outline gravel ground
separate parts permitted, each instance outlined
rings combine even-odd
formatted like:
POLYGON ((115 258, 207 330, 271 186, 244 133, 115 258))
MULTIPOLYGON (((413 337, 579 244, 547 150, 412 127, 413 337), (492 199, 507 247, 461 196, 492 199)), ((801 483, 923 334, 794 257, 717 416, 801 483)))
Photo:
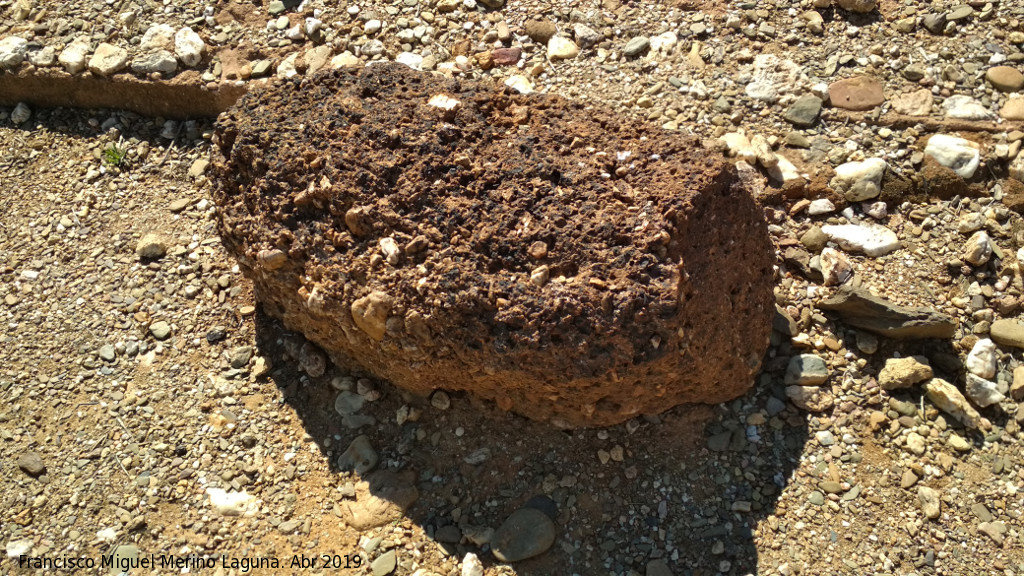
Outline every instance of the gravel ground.
MULTIPOLYGON (((310 62, 340 66, 373 59, 397 59, 442 73, 481 76, 598 102, 682 132, 724 140, 765 210, 779 258, 775 333, 756 387, 744 397, 722 406, 681 408, 604 430, 559 431, 454 393, 415 398, 344 366, 326 366, 316 350, 261 312, 246 281, 218 243, 206 171, 211 121, 175 122, 118 112, 0 108, 0 288, 4 321, 0 375, 0 537, 8 550, 1 571, 19 574, 17 556, 63 561, 68 572, 97 573, 103 556, 170 555, 202 573, 251 573, 454 574, 1022 574, 1024 343, 1017 323, 1024 290, 1018 252, 1024 245, 1023 131, 1024 7, 1018 3, 884 2, 863 15, 822 2, 625 4, 449 2, 260 4, 0 2, 0 60, 5 68, 65 66, 55 59, 79 36, 87 36, 89 58, 102 42, 126 50, 122 71, 154 80, 191 73, 207 84, 310 73, 310 62), (936 338, 897 340, 873 336, 853 315, 825 309, 839 286, 871 289, 890 313, 902 306, 926 307, 936 338), (156 24, 194 28, 205 45, 198 61, 171 45, 175 72, 132 72, 131 63, 160 47, 141 48, 146 31, 156 24), (67 568, 77 557, 97 568, 67 568), (523 550, 547 551, 520 561, 523 550)), ((132 573, 182 573, 180 567, 139 568, 132 573)))

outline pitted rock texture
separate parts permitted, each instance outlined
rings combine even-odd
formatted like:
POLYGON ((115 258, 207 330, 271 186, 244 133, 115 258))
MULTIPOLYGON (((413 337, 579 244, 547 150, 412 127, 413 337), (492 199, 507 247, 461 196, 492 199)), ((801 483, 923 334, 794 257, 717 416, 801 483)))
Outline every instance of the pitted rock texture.
POLYGON ((265 310, 322 347, 337 365, 362 367, 404 389, 425 394, 435 389, 466 390, 528 417, 573 427, 609 425, 684 403, 718 403, 745 393, 766 349, 774 309, 771 284, 772 250, 762 212, 738 182, 734 168, 693 140, 581 103, 544 95, 519 95, 502 86, 447 79, 385 63, 354 71, 331 71, 304 80, 281 80, 249 94, 219 118, 213 164, 222 241, 248 275, 265 310))

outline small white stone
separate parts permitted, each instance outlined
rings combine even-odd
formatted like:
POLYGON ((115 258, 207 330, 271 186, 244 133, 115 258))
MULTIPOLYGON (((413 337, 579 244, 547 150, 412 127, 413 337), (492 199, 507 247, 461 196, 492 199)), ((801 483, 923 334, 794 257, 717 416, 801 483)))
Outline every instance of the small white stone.
POLYGON ((402 52, 394 59, 398 63, 403 64, 415 70, 421 70, 424 58, 421 55, 410 52, 402 52))
POLYGON ((979 230, 972 235, 964 245, 963 254, 964 260, 974 266, 982 266, 990 260, 993 252, 993 248, 991 240, 985 230, 979 230))
POLYGON ((836 208, 834 204, 827 198, 820 198, 822 199, 817 199, 811 202, 807 209, 808 215, 813 216, 832 213, 835 212, 836 208))
POLYGON ((951 168, 962 178, 972 178, 980 164, 980 148, 978 144, 962 138, 937 133, 930 138, 924 152, 935 160, 941 165, 951 168))
POLYGON ((887 216, 887 207, 886 203, 882 201, 865 203, 862 206, 863 211, 869 216, 877 220, 884 220, 887 216))
POLYGON ((484 568, 478 557, 472 553, 467 553, 463 559, 462 565, 461 576, 484 576, 484 568))
POLYGON ((968 398, 976 405, 983 408, 996 404, 1004 400, 1005 396, 999 391, 998 384, 983 377, 970 373, 966 376, 966 385, 965 389, 968 398))
POLYGON ((650 50, 657 53, 667 53, 675 46, 678 41, 678 37, 672 30, 649 38, 650 50))
POLYGON ((85 70, 87 58, 90 51, 90 39, 87 35, 77 38, 73 41, 62 51, 58 57, 58 62, 63 65, 66 71, 72 74, 76 74, 85 70))
POLYGON ((374 34, 381 30, 382 26, 382 21, 375 19, 371 19, 364 23, 363 29, 365 34, 374 34))
POLYGON ((8 542, 6 546, 6 551, 9 559, 16 559, 24 555, 28 555, 32 548, 33 544, 33 539, 22 539, 20 540, 13 540, 8 542))
POLYGON ((460 101, 444 94, 438 94, 431 97, 428 101, 428 105, 448 111, 455 110, 460 105, 460 101))
POLYGON ((157 24, 147 29, 143 36, 139 46, 142 51, 157 50, 161 50, 174 51, 174 44, 175 32, 174 28, 166 24, 157 24))
POLYGON ((332 69, 345 68, 359 67, 363 66, 363 62, 356 56, 348 51, 346 51, 333 57, 329 64, 332 69))
POLYGON ((969 96, 963 95, 957 95, 946 98, 942 105, 946 112, 946 117, 956 119, 980 121, 995 119, 995 115, 979 102, 969 96))
POLYGON ((832 188, 852 202, 859 202, 877 197, 880 193, 881 181, 888 166, 886 161, 880 158, 872 158, 859 162, 848 162, 835 167, 835 177, 829 182, 832 188))
POLYGON ((505 85, 511 88, 521 94, 529 94, 534 92, 534 87, 528 78, 522 75, 514 75, 505 80, 505 85))
POLYGON ((970 373, 985 379, 991 378, 995 376, 997 368, 997 349, 992 339, 984 338, 977 341, 968 355, 966 362, 966 368, 970 373))
POLYGON ((887 228, 878 224, 867 223, 859 225, 852 224, 842 225, 826 225, 822 227, 822 232, 845 250, 860 252, 872 257, 879 257, 894 251, 900 247, 900 243, 896 234, 887 228))
POLYGON ((719 138, 726 145, 730 157, 736 157, 752 165, 756 164, 757 156, 748 137, 744 134, 739 132, 733 132, 725 134, 719 138))
POLYGON ((252 516, 256 514, 258 510, 259 502, 254 495, 251 495, 244 492, 228 492, 222 489, 216 488, 207 488, 207 494, 210 500, 211 506, 216 513, 226 516, 252 516))
POLYGON ((189 66, 195 66, 199 64, 206 49, 206 46, 201 37, 189 27, 183 27, 175 33, 174 42, 174 52, 184 65, 189 66))
POLYGON ((0 40, 0 68, 5 69, 13 69, 19 66, 25 60, 28 50, 28 44, 25 39, 15 36, 10 36, 0 40))
POLYGON ((125 49, 106 43, 101 43, 97 48, 89 62, 89 69, 95 74, 102 76, 108 76, 118 72, 126 67, 128 59, 128 54, 125 49))
POLYGON ((854 272, 851 264, 844 254, 832 248, 827 247, 822 250, 820 257, 820 263, 825 286, 835 286, 843 284, 852 277, 854 272))
POLYGON ((547 54, 549 59, 554 60, 563 60, 576 58, 580 52, 579 48, 572 39, 564 35, 556 34, 549 39, 547 46, 547 54))
POLYGON ((769 176, 777 182, 787 183, 793 181, 804 180, 803 176, 797 169, 795 165, 784 156, 780 154, 776 154, 777 164, 773 167, 767 169, 769 176))

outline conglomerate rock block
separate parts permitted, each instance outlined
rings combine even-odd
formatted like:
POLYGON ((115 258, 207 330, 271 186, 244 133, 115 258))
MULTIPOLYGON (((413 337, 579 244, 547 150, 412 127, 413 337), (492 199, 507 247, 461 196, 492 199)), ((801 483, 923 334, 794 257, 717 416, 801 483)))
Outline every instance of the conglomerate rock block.
POLYGON ((695 141, 599 107, 545 95, 520 95, 501 85, 443 78, 387 63, 356 70, 329 71, 306 79, 280 80, 249 94, 219 119, 213 165, 221 238, 249 278, 264 309, 323 348, 336 364, 363 368, 409 391, 464 390, 496 402, 503 409, 569 426, 611 425, 641 414, 658 413, 682 403, 717 403, 745 393, 766 349, 774 309, 771 282, 773 252, 761 211, 738 182, 734 168, 695 141))

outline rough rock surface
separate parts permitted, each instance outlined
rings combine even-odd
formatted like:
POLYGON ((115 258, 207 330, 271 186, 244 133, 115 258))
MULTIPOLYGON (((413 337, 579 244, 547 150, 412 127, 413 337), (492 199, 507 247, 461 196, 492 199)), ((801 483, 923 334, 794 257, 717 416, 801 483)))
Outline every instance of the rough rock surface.
POLYGON ((394 65, 377 65, 355 71, 335 71, 307 80, 281 80, 246 97, 218 121, 214 167, 220 229, 225 246, 238 259, 266 310, 323 347, 337 364, 360 365, 406 389, 425 394, 436 388, 467 390, 527 416, 574 426, 607 425, 688 402, 723 402, 745 392, 765 350, 774 310, 771 287, 771 249, 762 215, 729 166, 692 141, 602 110, 550 96, 519 95, 504 87, 438 78, 394 65))

